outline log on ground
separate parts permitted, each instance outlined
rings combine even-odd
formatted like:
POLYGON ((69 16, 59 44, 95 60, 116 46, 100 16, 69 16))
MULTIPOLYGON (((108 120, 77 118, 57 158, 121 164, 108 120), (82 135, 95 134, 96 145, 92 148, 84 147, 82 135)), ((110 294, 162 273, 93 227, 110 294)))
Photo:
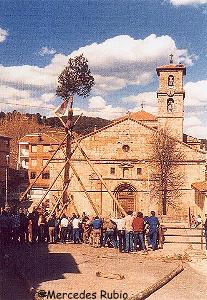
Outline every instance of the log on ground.
POLYGON ((129 300, 142 300, 146 299, 152 294, 162 287, 170 281, 176 276, 184 270, 184 269, 183 265, 179 265, 168 274, 161 279, 144 290, 135 295, 128 299, 129 300))

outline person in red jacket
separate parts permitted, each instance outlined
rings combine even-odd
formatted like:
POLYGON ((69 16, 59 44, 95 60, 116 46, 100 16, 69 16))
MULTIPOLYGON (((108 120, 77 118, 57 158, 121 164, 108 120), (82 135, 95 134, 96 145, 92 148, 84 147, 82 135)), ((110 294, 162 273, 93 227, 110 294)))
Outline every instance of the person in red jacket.
POLYGON ((132 223, 133 231, 134 247, 134 251, 137 251, 139 245, 140 247, 141 245, 141 250, 146 251, 146 248, 144 238, 144 231, 145 225, 143 216, 142 212, 138 212, 136 217, 134 218, 132 223))

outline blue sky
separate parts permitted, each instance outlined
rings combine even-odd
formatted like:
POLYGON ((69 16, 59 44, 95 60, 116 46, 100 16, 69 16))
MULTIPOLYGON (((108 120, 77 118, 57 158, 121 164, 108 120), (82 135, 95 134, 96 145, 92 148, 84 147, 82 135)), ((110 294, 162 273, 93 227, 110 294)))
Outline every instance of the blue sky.
POLYGON ((48 116, 53 114, 53 110, 62 101, 55 97, 58 76, 63 69, 69 57, 82 53, 87 57, 92 73, 95 78, 96 84, 90 96, 86 99, 75 98, 74 111, 77 115, 82 111, 85 115, 102 117, 110 119, 127 112, 139 110, 143 100, 145 110, 156 114, 156 91, 158 87, 158 79, 156 73, 156 67, 169 62, 169 54, 173 52, 175 63, 182 62, 187 66, 187 74, 185 80, 186 97, 185 102, 185 132, 198 137, 207 137, 207 122, 205 117, 207 110, 207 0, 106 0, 73 0, 0 0, 0 84, 1 88, 0 99, 0 111, 11 111, 15 109, 24 112, 39 112, 48 116))

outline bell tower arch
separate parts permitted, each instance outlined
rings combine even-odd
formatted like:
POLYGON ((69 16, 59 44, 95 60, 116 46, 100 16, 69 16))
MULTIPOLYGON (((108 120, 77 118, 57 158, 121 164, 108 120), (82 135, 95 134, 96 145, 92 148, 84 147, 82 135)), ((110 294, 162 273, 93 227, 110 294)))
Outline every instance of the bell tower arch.
POLYGON ((172 54, 171 57, 169 65, 161 66, 156 69, 157 74, 160 78, 159 83, 159 88, 157 92, 158 106, 158 129, 164 129, 168 131, 172 136, 181 141, 183 140, 183 130, 184 110, 184 106, 185 92, 183 88, 183 78, 186 73, 186 67, 182 64, 175 65, 173 63, 172 54))

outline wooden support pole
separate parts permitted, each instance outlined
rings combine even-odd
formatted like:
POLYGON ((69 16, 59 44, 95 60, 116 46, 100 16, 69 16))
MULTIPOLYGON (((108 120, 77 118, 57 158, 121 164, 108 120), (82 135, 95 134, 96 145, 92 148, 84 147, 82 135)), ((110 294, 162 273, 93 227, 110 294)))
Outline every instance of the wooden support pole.
POLYGON ((68 196, 70 200, 70 201, 72 204, 77 215, 78 214, 79 214, 78 210, 75 204, 73 199, 72 198, 70 194, 68 194, 68 196))
POLYGON ((146 299, 152 294, 162 287, 170 281, 176 276, 184 270, 184 267, 181 265, 180 265, 172 271, 161 279, 159 280, 155 283, 144 290, 135 295, 130 298, 127 299, 129 300, 142 300, 146 299))
POLYGON ((65 167, 65 166, 67 162, 68 161, 66 161, 62 168, 54 180, 50 186, 47 190, 45 194, 44 194, 42 198, 36 207, 37 208, 38 208, 46 197, 49 192, 59 177, 65 167))
POLYGON ((34 185, 43 172, 49 164, 51 160, 52 160, 55 155, 59 150, 64 143, 67 138, 69 134, 66 134, 66 135, 62 141, 59 145, 58 147, 50 158, 45 165, 41 170, 35 179, 28 187, 21 197, 20 197, 19 201, 22 201, 26 195, 29 191, 34 185))
POLYGON ((127 215, 125 211, 121 205, 118 201, 114 196, 113 193, 112 193, 103 179, 101 175, 95 168, 89 159, 85 152, 80 145, 81 144, 79 144, 75 141, 76 144, 79 149, 92 169, 96 174, 99 178, 103 185, 106 189, 109 194, 113 200, 117 205, 120 210, 125 216, 127 215))
POLYGON ((73 172, 77 179, 84 191, 93 209, 97 216, 98 214, 99 216, 99 213, 90 196, 84 185, 77 172, 75 168, 71 163, 72 162, 69 162, 70 166, 73 171, 73 172))
POLYGON ((62 119, 57 113, 56 115, 61 122, 65 129, 66 124, 65 123, 62 119))
POLYGON ((51 212, 48 217, 49 220, 50 218, 54 212, 57 206, 60 202, 63 196, 63 195, 67 189, 68 187, 68 185, 66 185, 63 190, 61 194, 57 200, 51 212))
POLYGON ((82 117, 83 113, 81 113, 76 120, 73 125, 73 127, 77 124, 80 118, 82 117))
POLYGON ((62 215, 63 213, 65 208, 67 207, 68 203, 66 203, 62 206, 64 207, 61 209, 60 215, 59 213, 58 220, 62 215))
MULTIPOLYGON (((72 128, 73 110, 73 96, 70 96, 69 99, 69 106, 67 124, 69 125, 65 125, 66 130, 69 130, 67 131, 71 133, 69 135, 68 133, 66 144, 66 157, 67 163, 65 167, 64 176, 64 187, 69 184, 69 172, 70 166, 69 162, 71 158, 72 154, 71 148, 72 138, 72 128)), ((67 192, 65 191, 63 195, 63 203, 67 202, 67 192)))

